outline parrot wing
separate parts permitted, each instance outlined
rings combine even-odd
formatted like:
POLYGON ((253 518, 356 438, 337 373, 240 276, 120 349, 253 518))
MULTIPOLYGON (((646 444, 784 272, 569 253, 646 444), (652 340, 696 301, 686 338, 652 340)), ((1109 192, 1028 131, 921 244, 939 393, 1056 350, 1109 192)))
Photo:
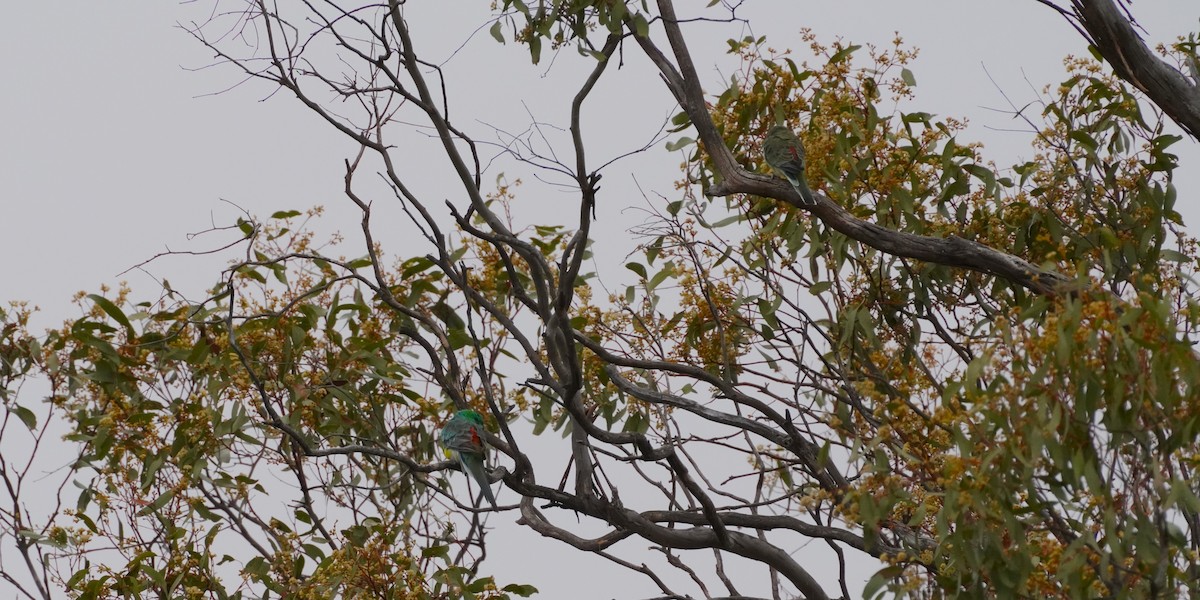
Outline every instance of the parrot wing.
POLYGON ((448 456, 457 459, 465 474, 472 478, 480 485, 483 495, 495 509, 497 506, 486 470, 486 445, 480 434, 476 424, 456 414, 443 428, 440 437, 440 441, 448 456))
POLYGON ((801 197, 804 204, 812 206, 817 204, 805 181, 805 153, 799 138, 791 131, 783 127, 774 127, 768 135, 763 147, 764 155, 769 166, 789 182, 801 197))
POLYGON ((465 419, 456 416, 446 423, 441 432, 440 440, 443 447, 449 450, 460 452, 473 452, 481 455, 486 452, 486 448, 475 424, 465 419))

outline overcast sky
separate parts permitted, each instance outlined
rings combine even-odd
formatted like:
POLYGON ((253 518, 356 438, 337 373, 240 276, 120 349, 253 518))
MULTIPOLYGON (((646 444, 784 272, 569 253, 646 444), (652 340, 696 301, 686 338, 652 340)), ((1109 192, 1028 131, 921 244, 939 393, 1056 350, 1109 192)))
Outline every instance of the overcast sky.
MULTIPOLYGON (((28 300, 44 309, 37 323, 48 327, 76 314, 69 301, 74 292, 128 279, 138 297, 157 297, 153 279, 138 272, 119 274, 167 248, 190 248, 186 234, 229 222, 238 213, 223 199, 262 216, 283 208, 328 207, 322 230, 356 231, 358 213, 342 196, 342 162, 354 148, 286 95, 254 82, 220 94, 241 79, 233 69, 212 67, 212 55, 175 24, 203 17, 202 5, 155 2, 10 2, 0 19, 0 70, 5 86, 0 100, 0 222, 0 301, 28 300)), ((1027 135, 1012 132, 1012 118, 991 108, 1007 109, 1002 89, 1018 106, 1036 99, 1036 90, 1063 79, 1062 57, 1087 53, 1083 41, 1065 21, 1033 0, 1001 2, 942 0, 916 3, 887 0, 783 2, 749 1, 739 12, 755 27, 749 32, 727 24, 698 24, 686 30, 701 73, 716 90, 734 66, 724 54, 724 39, 749 33, 768 36, 776 47, 790 46, 805 54, 796 32, 806 26, 822 39, 887 46, 898 32, 922 53, 912 68, 918 81, 914 106, 942 116, 969 116, 972 126, 959 140, 982 140, 988 157, 1005 166, 1032 155, 1027 135)), ((568 107, 562 103, 564 73, 583 63, 568 55, 559 63, 530 67, 523 48, 499 46, 483 31, 446 65, 459 122, 482 135, 491 131, 485 124, 521 129, 530 109, 541 119, 565 125, 568 107)), ((586 108, 585 134, 594 136, 597 160, 643 141, 605 138, 606 121, 640 119, 651 126, 675 112, 667 93, 638 52, 631 48, 619 73, 608 74, 586 108)), ((680 157, 658 149, 618 164, 607 172, 599 209, 601 233, 628 248, 634 243, 625 231, 640 222, 638 189, 670 195, 680 157)), ((435 61, 447 58, 486 17, 486 1, 474 17, 444 7, 470 4, 440 0, 410 0, 410 10, 429 18, 414 28, 435 61)), ((1158 0, 1134 4, 1134 12, 1154 44, 1200 29, 1200 1, 1158 0)), ((506 571, 505 580, 537 583, 546 598, 608 596, 581 593, 570 578, 545 578, 521 553, 494 553, 488 571, 506 571)), ((215 281, 221 260, 175 260, 151 264, 151 273, 195 294, 215 281)), ((1196 142, 1188 139, 1175 146, 1184 167, 1178 172, 1179 208, 1196 233, 1200 156, 1196 142)), ((524 529, 516 528, 505 543, 550 557, 571 552, 524 529)), ((432 174, 422 182, 427 193, 439 194, 445 165, 419 162, 438 158, 414 154, 408 169, 432 174)), ((635 582, 628 589, 650 594, 646 581, 593 560, 586 563, 598 573, 635 582)), ((532 186, 538 196, 522 201, 550 205, 566 196, 532 186)), ((384 236, 392 254, 402 251, 401 240, 384 236)), ((607 282, 623 283, 619 272, 604 277, 607 282)), ((361 242, 345 253, 359 254, 361 242)))

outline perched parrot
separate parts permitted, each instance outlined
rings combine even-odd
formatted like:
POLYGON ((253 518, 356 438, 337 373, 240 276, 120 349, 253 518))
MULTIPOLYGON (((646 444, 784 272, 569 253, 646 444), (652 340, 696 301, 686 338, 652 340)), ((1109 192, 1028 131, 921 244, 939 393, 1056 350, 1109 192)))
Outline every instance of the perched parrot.
POLYGON ((764 158, 772 170, 786 178, 802 198, 802 203, 814 207, 817 203, 805 180, 805 152, 803 146, 797 136, 788 128, 782 125, 776 125, 768 133, 763 145, 764 158))
POLYGON ((460 410, 447 422, 441 431, 440 441, 448 458, 458 461, 463 471, 480 485, 483 495, 493 507, 497 509, 497 504, 491 488, 485 466, 486 462, 487 446, 481 433, 483 429, 483 417, 475 410, 460 410))

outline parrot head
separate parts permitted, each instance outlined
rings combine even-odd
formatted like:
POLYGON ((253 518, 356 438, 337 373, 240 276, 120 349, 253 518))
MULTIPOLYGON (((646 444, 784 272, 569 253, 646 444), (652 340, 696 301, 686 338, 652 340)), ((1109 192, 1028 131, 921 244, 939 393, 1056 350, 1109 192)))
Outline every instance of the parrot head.
POLYGON ((468 409, 457 411, 456 417, 465 419, 476 425, 481 426, 483 425, 483 419, 480 413, 474 410, 468 409))
POLYGON ((789 128, 783 125, 775 125, 769 130, 767 138, 782 141, 789 141, 797 139, 793 131, 789 128))

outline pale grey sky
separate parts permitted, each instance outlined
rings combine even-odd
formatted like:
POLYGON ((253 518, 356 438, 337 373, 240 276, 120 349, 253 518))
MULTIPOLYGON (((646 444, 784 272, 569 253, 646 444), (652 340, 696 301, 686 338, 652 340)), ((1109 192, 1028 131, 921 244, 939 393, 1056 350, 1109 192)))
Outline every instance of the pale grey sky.
MULTIPOLYGON (((204 17, 203 3, 21 2, 4 8, 0 20, 0 69, 6 86, 0 101, 0 247, 0 301, 28 300, 44 309, 37 323, 49 327, 76 313, 69 304, 72 293, 118 282, 118 274, 163 250, 190 248, 186 234, 230 222, 236 213, 222 198, 261 216, 282 209, 325 205, 329 215, 319 228, 347 233, 347 254, 358 254, 357 210, 342 197, 342 162, 354 148, 285 93, 276 94, 257 81, 220 94, 241 79, 235 69, 209 66, 212 55, 174 24, 204 17)), ((729 24, 697 24, 688 30, 699 68, 715 90, 734 65, 724 53, 725 38, 766 34, 777 47, 791 46, 806 57, 796 32, 808 26, 822 39, 888 45, 897 31, 922 53, 912 68, 918 83, 914 105, 941 115, 970 117, 972 125, 960 139, 985 141, 988 156, 1003 166, 1032 155, 1027 135, 1005 131, 1015 125, 1007 115, 986 108, 1008 108, 983 67, 1018 106, 1035 99, 1035 91, 1063 79, 1062 57, 1087 54, 1083 41, 1065 21, 1033 0, 1001 2, 944 0, 916 3, 887 0, 777 2, 758 0, 739 9, 754 26, 751 32, 729 24)), ((529 108, 542 120, 565 125, 569 98, 581 77, 564 76, 583 62, 569 50, 552 66, 530 67, 523 47, 497 45, 484 30, 446 65, 458 123, 481 136, 489 131, 482 122, 523 130, 529 108)), ((544 598, 598 598, 654 595, 648 581, 599 559, 573 557, 574 551, 520 527, 500 525, 505 531, 491 540, 505 549, 492 552, 488 570, 542 588, 544 598), (561 575, 580 566, 614 587, 581 590, 576 579, 561 575)), ((639 53, 630 51, 620 72, 608 73, 586 106, 585 135, 596 136, 592 161, 629 149, 643 140, 611 139, 606 123, 635 120, 651 129, 675 111, 668 94, 639 53)), ((644 190, 670 196, 680 157, 658 149, 620 163, 607 172, 596 231, 622 250, 603 260, 618 266, 633 244, 625 230, 641 222, 635 176, 644 190)), ((445 7, 467 3, 413 0, 408 9, 437 23, 415 31, 434 60, 445 57, 485 20, 486 2, 472 15, 445 7)), ((1200 4, 1192 0, 1137 2, 1133 11, 1154 43, 1200 29, 1200 4)), ((223 259, 168 260, 149 266, 151 272, 196 295, 215 280, 223 259)), ((1179 208, 1194 229, 1199 222, 1200 148, 1190 138, 1175 146, 1184 167, 1178 172, 1179 208)), ((413 150, 411 171, 425 173, 420 190, 439 198, 456 192, 438 176, 445 165, 420 163, 432 156, 413 150)), ((139 298, 156 295, 151 278, 133 271, 125 275, 139 298)), ((532 203, 551 204, 562 197, 528 180, 532 203)), ((399 235, 380 235, 393 254, 405 250, 399 235)), ((833 584, 836 573, 815 567, 823 583, 833 584)), ((619 269, 601 275, 606 282, 622 283, 619 269)), ((875 566, 863 567, 863 582, 875 566)))

